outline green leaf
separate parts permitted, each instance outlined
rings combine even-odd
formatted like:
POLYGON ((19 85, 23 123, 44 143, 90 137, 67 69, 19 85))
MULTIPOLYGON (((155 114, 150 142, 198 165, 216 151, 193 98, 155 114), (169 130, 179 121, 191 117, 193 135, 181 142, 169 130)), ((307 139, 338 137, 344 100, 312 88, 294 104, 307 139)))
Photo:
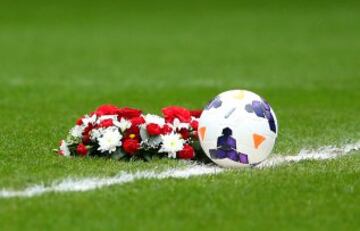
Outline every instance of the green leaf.
POLYGON ((111 154, 111 158, 115 159, 116 160, 120 160, 128 155, 125 154, 127 153, 124 153, 119 147, 116 151, 111 154))
POLYGON ((196 151, 201 150, 202 150, 201 146, 199 141, 193 141, 192 144, 192 146, 196 151))
POLYGON ((152 159, 152 155, 149 153, 144 153, 143 156, 144 160, 147 161, 151 161, 152 159))

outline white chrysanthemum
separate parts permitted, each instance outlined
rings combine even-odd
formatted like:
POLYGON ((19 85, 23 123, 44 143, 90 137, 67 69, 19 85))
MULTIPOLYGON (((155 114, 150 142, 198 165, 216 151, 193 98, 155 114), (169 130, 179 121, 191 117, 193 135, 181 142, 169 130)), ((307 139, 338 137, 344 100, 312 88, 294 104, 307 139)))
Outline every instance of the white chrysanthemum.
POLYGON ((116 148, 120 146, 121 146, 122 143, 121 142, 122 136, 119 131, 116 127, 110 127, 106 129, 105 129, 102 136, 99 139, 98 137, 99 146, 98 150, 102 152, 106 152, 107 151, 110 153, 116 151, 116 148))
POLYGON ((103 128, 99 128, 97 129, 93 129, 90 134, 90 139, 94 141, 101 137, 103 134, 105 129, 103 128))
POLYGON ((184 143, 185 142, 181 137, 179 134, 172 133, 165 135, 161 135, 162 143, 161 147, 159 151, 160 152, 164 152, 168 153, 168 157, 171 158, 176 158, 176 152, 180 151, 183 149, 184 143))
POLYGON ((83 124, 86 126, 89 124, 94 124, 97 118, 97 117, 95 114, 91 116, 87 115, 86 114, 82 120, 83 124))
POLYGON ((163 126, 165 123, 165 119, 159 116, 151 114, 148 114, 144 116, 145 123, 148 124, 152 123, 156 124, 160 126, 163 126))
POLYGON ((70 133, 70 135, 76 138, 81 138, 82 136, 82 134, 85 128, 85 126, 81 125, 77 125, 71 129, 69 133, 70 133))
POLYGON ((189 123, 184 123, 180 122, 180 120, 176 118, 175 118, 173 122, 173 127, 176 129, 180 130, 184 128, 187 129, 189 129, 189 125, 190 127, 189 123))
POLYGON ((144 124, 140 126, 140 135, 142 142, 143 145, 141 146, 144 146, 148 148, 158 148, 162 141, 161 137, 159 136, 150 136, 147 131, 146 126, 145 124, 144 124))
POLYGON ((113 120, 113 124, 118 127, 120 128, 121 132, 123 132, 131 127, 132 123, 131 125, 131 122, 123 118, 122 117, 120 121, 116 120, 113 120))
POLYGON ((59 153, 64 156, 70 156, 70 151, 67 144, 64 140, 62 140, 59 148, 59 153))

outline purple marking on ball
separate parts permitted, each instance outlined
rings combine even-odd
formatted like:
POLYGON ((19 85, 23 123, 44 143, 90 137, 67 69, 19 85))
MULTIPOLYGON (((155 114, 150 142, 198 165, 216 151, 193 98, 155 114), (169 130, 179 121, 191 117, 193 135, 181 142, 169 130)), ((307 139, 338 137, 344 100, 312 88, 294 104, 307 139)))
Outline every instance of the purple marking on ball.
POLYGON ((275 134, 277 131, 275 121, 273 114, 271 112, 271 108, 269 104, 265 101, 259 101, 255 100, 251 103, 253 104, 249 104, 245 105, 245 110, 250 113, 251 113, 255 112, 256 116, 263 118, 266 118, 268 121, 269 126, 270 130, 274 132, 275 134))
POLYGON ((264 119, 265 115, 264 116, 265 109, 262 103, 258 101, 253 101, 252 103, 252 107, 255 113, 258 117, 263 117, 264 119))
POLYGON ((248 164, 248 157, 246 154, 237 152, 236 149, 236 141, 237 140, 232 137, 232 130, 227 127, 223 129, 222 135, 218 137, 217 142, 217 149, 210 149, 209 151, 211 158, 218 159, 223 159, 227 158, 234 161, 246 164, 248 164))
POLYGON ((222 102, 219 96, 215 97, 205 108, 205 110, 210 110, 212 108, 219 108, 222 104, 222 102))
POLYGON ((247 104, 246 106, 245 104, 245 110, 249 113, 253 113, 254 111, 251 104, 247 104))
POLYGON ((227 157, 227 152, 229 152, 221 149, 217 149, 216 152, 216 158, 218 158, 222 159, 227 157))
POLYGON ((240 161, 240 163, 248 164, 249 163, 248 159, 248 155, 247 155, 243 153, 239 153, 240 161))
POLYGON ((265 109, 268 111, 272 110, 271 109, 270 105, 268 103, 265 99, 262 98, 262 100, 264 104, 265 109))
POLYGON ((232 151, 228 151, 227 156, 228 158, 234 161, 238 162, 240 158, 239 157, 238 153, 234 150, 230 150, 232 151))

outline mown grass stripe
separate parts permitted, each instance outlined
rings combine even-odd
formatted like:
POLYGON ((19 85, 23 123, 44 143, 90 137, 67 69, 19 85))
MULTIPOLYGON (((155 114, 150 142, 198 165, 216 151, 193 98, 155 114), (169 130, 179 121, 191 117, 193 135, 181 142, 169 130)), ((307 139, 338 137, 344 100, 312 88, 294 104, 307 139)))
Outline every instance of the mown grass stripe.
MULTIPOLYGON (((123 171, 114 177, 94 178, 72 179, 67 179, 60 181, 53 182, 49 187, 42 184, 35 185, 18 191, 9 189, 2 189, 0 192, 0 198, 25 197, 31 197, 40 195, 51 192, 79 192, 92 190, 113 185, 119 185, 132 182, 141 179, 157 179, 159 180, 171 178, 184 178, 186 179, 193 176, 216 174, 223 172, 226 169, 211 165, 191 164, 190 166, 183 168, 172 168, 162 172, 148 171, 139 171, 132 173, 123 171)), ((353 151, 360 150, 360 142, 352 144, 348 144, 342 147, 325 146, 315 150, 302 149, 297 155, 276 155, 268 159, 255 167, 256 168, 262 168, 275 167, 286 163, 299 162, 305 160, 323 160, 336 158, 340 156, 348 154, 353 151)))

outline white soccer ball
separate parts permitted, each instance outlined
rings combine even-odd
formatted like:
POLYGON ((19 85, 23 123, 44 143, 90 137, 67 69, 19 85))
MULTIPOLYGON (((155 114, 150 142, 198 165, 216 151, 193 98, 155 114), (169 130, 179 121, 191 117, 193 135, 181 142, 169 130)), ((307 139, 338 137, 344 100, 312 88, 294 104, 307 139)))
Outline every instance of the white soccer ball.
POLYGON ((234 167, 253 166, 258 164, 267 158, 273 149, 278 133, 278 126, 276 117, 274 112, 268 103, 263 98, 252 92, 244 90, 231 90, 222 93, 215 97, 205 108, 200 118, 198 131, 200 143, 203 150, 210 159, 217 164, 224 167, 234 167))

